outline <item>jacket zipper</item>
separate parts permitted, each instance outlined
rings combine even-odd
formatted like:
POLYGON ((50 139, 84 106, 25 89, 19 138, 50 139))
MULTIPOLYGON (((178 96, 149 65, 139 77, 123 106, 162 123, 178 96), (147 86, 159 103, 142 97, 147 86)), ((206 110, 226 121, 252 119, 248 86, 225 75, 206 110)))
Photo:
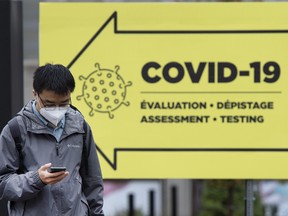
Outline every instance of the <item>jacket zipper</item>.
POLYGON ((56 142, 56 155, 59 156, 59 142, 56 142))

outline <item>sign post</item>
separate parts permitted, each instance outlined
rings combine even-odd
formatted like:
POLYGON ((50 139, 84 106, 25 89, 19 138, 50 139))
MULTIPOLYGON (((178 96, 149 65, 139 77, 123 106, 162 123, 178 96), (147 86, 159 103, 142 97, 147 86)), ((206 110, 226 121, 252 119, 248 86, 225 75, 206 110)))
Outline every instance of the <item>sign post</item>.
POLYGON ((253 180, 245 180, 245 216, 253 216, 254 214, 254 199, 253 180))

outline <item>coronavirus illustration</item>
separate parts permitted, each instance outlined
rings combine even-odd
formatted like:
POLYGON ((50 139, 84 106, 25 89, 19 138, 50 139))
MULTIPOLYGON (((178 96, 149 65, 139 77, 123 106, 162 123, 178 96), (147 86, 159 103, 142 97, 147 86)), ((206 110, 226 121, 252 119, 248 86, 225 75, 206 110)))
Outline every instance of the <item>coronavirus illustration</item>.
POLYGON ((79 76, 79 80, 84 82, 82 86, 82 94, 77 96, 77 100, 84 100, 85 102, 91 109, 89 113, 90 116, 94 116, 94 112, 104 113, 108 113, 110 119, 114 118, 114 114, 112 112, 118 109, 122 105, 129 106, 130 104, 126 99, 127 92, 127 88, 133 84, 130 81, 126 83, 122 77, 118 73, 120 67, 115 65, 115 70, 106 69, 102 69, 97 62, 95 65, 96 70, 91 73, 86 77, 82 76, 84 75, 79 76))

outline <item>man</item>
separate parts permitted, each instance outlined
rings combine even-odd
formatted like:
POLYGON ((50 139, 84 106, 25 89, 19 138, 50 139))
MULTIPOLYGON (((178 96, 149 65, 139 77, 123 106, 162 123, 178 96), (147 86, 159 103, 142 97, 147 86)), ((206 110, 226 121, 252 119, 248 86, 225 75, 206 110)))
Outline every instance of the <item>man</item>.
POLYGON ((71 100, 70 95, 73 91, 75 87, 75 82, 73 76, 67 68, 61 65, 56 65, 49 64, 39 67, 34 73, 33 82, 33 91, 35 98, 22 108, 16 117, 21 134, 22 146, 20 153, 16 148, 10 125, 5 126, 1 134, 0 141, 0 199, 4 199, 9 200, 8 205, 8 211, 10 216, 56 216, 60 215, 71 216, 85 216, 104 215, 102 208, 103 206, 103 185, 102 176, 98 159, 96 152, 96 148, 90 128, 84 120, 82 115, 70 105, 71 100), (51 172, 51 166, 55 167, 65 167, 67 171, 51 172))

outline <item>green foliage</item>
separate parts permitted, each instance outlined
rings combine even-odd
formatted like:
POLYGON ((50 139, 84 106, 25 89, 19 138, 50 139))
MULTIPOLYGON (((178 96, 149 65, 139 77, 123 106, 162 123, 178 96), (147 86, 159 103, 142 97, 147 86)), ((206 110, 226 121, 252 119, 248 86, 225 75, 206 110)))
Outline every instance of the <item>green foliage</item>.
MULTIPOLYGON (((202 204, 199 216, 241 216, 245 215, 245 180, 207 180, 203 181, 203 185, 202 204)), ((255 194, 254 209, 254 216, 259 216, 263 215, 262 208, 258 194, 255 194)))

